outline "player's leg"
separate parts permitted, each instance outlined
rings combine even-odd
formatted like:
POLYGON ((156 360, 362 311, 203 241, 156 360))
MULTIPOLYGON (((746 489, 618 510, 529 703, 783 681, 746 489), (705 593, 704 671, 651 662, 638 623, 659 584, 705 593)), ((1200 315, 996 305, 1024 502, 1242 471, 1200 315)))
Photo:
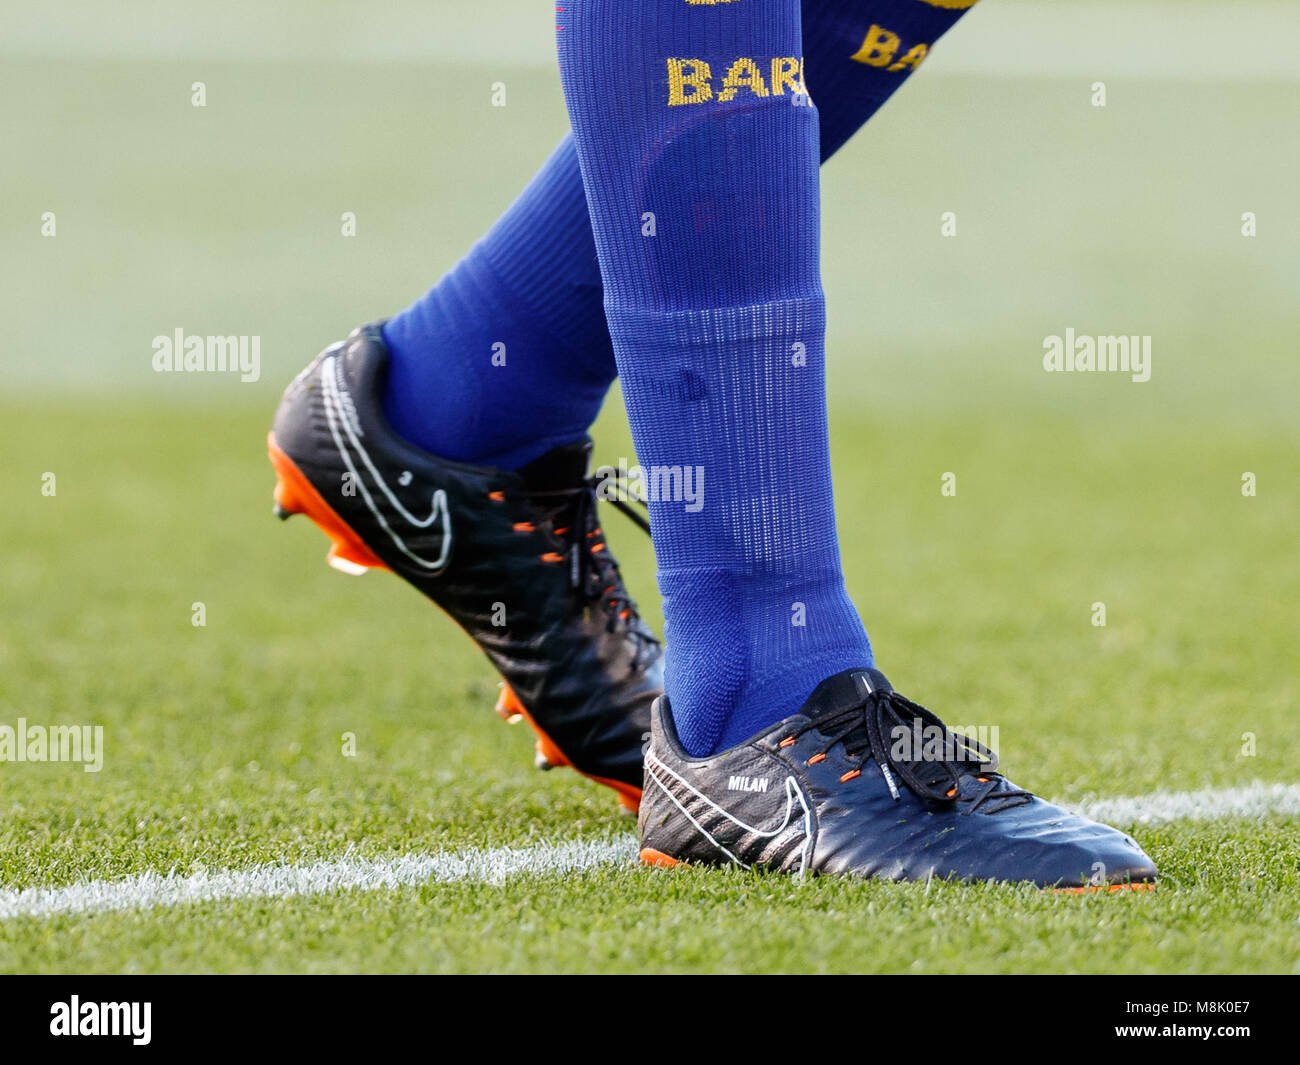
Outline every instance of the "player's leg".
POLYGON ((422 297, 384 323, 383 334, 392 358, 385 393, 385 410, 393 427, 410 441, 445 458, 514 470, 558 446, 581 440, 596 417, 616 372, 603 310, 601 281, 580 174, 571 138, 567 135, 514 203, 460 261, 422 297))
MULTIPOLYGON (((639 788, 641 744, 649 728, 649 703, 661 689, 660 648, 637 617, 594 516, 594 493, 585 480, 587 430, 615 373, 598 266, 574 144, 567 137, 513 206, 467 256, 421 299, 381 327, 369 325, 325 353, 290 387, 277 415, 271 450, 280 478, 281 513, 307 512, 335 541, 330 558, 341 568, 389 567, 440 604, 474 637, 508 682, 497 708, 505 716, 525 714, 541 734, 539 765, 573 763, 593 777, 613 782, 630 802, 639 788)), ((818 92, 826 96, 821 118, 827 156, 883 102, 916 65, 916 46, 883 63, 891 39, 933 41, 961 13, 914 0, 806 0, 822 27, 808 48, 818 92)))
POLYGON ((926 59, 934 45, 978 0, 805 0, 801 7, 806 81, 819 113, 820 153, 824 162, 840 149, 926 59))
MULTIPOLYGON (((445 458, 514 469, 558 446, 580 440, 596 416, 616 371, 603 311, 603 292, 573 140, 567 136, 515 203, 457 265, 426 294, 384 324, 383 333, 392 357, 384 405, 392 425, 406 438, 445 458)), ((975 0, 803 0, 805 79, 818 108, 821 160, 829 159, 878 109, 926 57, 930 48, 975 0)))
MULTIPOLYGON (((438 604, 470 635, 504 679, 497 712, 509 720, 526 719, 536 732, 539 766, 569 765, 615 790, 630 810, 639 802, 642 779, 641 749, 649 724, 649 705, 662 689, 661 647, 631 602, 598 521, 593 486, 586 481, 589 441, 554 449, 517 470, 465 465, 431 454, 392 431, 381 403, 389 357, 378 326, 371 324, 325 350, 288 387, 277 410, 267 446, 277 474, 276 511, 282 517, 305 513, 331 538, 330 563, 350 573, 388 568, 438 604)), ((433 685, 431 711, 448 693, 433 685)))
POLYGON ((824 677, 873 663, 868 638, 844 587, 834 519, 824 391, 824 304, 819 275, 818 113, 802 82, 799 0, 745 0, 711 6, 653 0, 633 6, 617 0, 567 2, 557 22, 562 74, 605 286, 605 308, 638 458, 651 477, 651 518, 668 641, 667 688, 685 748, 704 756, 794 712, 824 677))
POLYGON ((873 665, 865 633, 843 586, 832 504, 823 373, 824 309, 818 267, 818 124, 800 75, 801 38, 798 0, 739 0, 699 4, 673 0, 566 0, 556 19, 561 67, 605 288, 606 313, 638 455, 660 492, 650 505, 669 642, 666 693, 655 705, 640 823, 645 860, 755 863, 783 871, 819 871, 899 878, 947 877, 1028 880, 1044 886, 1084 886, 1100 865, 1105 882, 1149 883, 1155 868, 1130 838, 1042 802, 998 775, 988 749, 947 732, 933 714, 895 694, 873 665), (937 750, 905 751, 897 729, 939 730, 937 750))

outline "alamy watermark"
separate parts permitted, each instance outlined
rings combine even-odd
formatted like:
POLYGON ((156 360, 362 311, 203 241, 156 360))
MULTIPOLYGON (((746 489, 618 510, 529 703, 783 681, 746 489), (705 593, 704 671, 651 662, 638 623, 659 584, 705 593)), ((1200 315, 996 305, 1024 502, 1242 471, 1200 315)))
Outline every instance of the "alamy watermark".
POLYGON ((601 500, 626 502, 633 499, 641 501, 683 503, 685 512, 698 513, 704 507, 704 467, 699 465, 653 465, 646 469, 637 464, 630 464, 624 456, 617 467, 606 465, 596 469, 596 495, 601 500))
POLYGON ((1149 382, 1152 366, 1152 336, 1076 335, 1073 328, 1067 328, 1064 335, 1047 335, 1043 342, 1044 353, 1042 363, 1046 372, 1113 372, 1130 373, 1132 382, 1149 382))
POLYGON ((0 725, 0 762, 64 762, 81 763, 85 772, 99 772, 103 765, 103 726, 79 725, 29 725, 25 718, 19 717, 16 726, 0 725))
POLYGON ((996 757, 999 741, 999 726, 976 726, 955 728, 926 723, 914 717, 910 725, 895 725, 890 732, 890 759, 904 761, 969 762, 977 766, 989 764, 989 755, 996 757), (966 741, 974 741, 974 748, 966 741))
POLYGON ((178 326, 171 335, 158 335, 153 338, 152 366, 155 372, 196 373, 239 373, 241 381, 248 383, 256 382, 260 377, 260 336, 188 335, 178 326))
POLYGON ((100 1036, 130 1038, 133 1045, 148 1045, 151 1041, 151 1002, 123 1001, 119 1002, 82 1001, 78 995, 71 995, 69 1001, 57 1001, 51 1004, 49 1030, 51 1036, 100 1036))

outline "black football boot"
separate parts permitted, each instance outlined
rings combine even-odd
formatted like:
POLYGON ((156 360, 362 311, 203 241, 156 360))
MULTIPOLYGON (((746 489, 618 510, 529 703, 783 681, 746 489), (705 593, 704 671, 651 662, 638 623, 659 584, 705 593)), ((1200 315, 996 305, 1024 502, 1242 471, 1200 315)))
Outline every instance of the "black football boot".
MULTIPOLYGON (((267 444, 276 474, 276 513, 283 517, 303 512, 331 538, 330 563, 350 574, 385 568, 402 577, 451 615, 479 645, 504 679, 497 712, 508 720, 526 719, 537 734, 537 764, 543 768, 566 765, 615 790, 626 809, 635 810, 641 794, 643 747, 649 735, 649 707, 662 690, 662 646, 636 612, 597 520, 595 482, 587 478, 590 441, 559 448, 515 472, 442 460, 403 440, 387 423, 381 405, 388 355, 378 323, 364 326, 322 352, 285 390, 267 444)), ((640 514, 614 502, 647 528, 640 514)))
POLYGON ((1128 835, 1045 802, 998 775, 996 756, 984 745, 947 729, 933 713, 895 693, 881 672, 856 668, 835 675, 817 687, 800 711, 732 749, 704 758, 691 758, 680 746, 666 696, 655 703, 639 823, 642 861, 652 864, 732 864, 790 873, 845 874, 886 880, 1028 881, 1043 888, 1077 891, 1153 888, 1158 874, 1153 862, 1128 835))

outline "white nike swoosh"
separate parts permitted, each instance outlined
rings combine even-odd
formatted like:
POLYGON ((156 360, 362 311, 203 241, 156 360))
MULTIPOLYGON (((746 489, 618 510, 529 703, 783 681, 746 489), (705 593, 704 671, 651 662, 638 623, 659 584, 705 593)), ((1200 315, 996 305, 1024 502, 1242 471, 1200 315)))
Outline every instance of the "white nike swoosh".
POLYGON ((374 464, 345 412, 341 398, 342 364, 338 355, 327 358, 321 369, 322 393, 326 417, 336 448, 359 487, 365 504, 400 552, 413 563, 431 575, 438 573, 446 566, 452 543, 452 530, 446 492, 440 489, 433 491, 430 514, 424 518, 415 517, 395 496, 374 464), (378 489, 403 519, 416 529, 426 529, 441 519, 441 549, 437 558, 430 560, 411 550, 403 539, 389 524, 375 502, 362 475, 353 462, 349 444, 356 453, 378 489))
POLYGON ((761 837, 773 838, 791 826, 796 799, 802 808, 804 841, 801 850, 799 875, 806 874, 809 864, 813 839, 811 827, 811 810, 805 797, 794 776, 787 775, 784 782, 786 795, 786 807, 781 823, 772 829, 762 829, 748 824, 730 813, 692 785, 651 753, 646 753, 646 768, 649 776, 698 831, 734 863, 743 868, 749 867, 710 834, 690 813, 660 777, 661 772, 670 776, 717 812, 745 831, 761 837))

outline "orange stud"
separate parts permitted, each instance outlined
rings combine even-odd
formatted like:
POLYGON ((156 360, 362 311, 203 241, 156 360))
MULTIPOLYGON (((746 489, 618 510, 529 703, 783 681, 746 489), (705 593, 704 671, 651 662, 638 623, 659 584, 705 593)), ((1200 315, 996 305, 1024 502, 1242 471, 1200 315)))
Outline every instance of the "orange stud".
POLYGON ((522 708, 511 688, 502 681, 499 686, 500 690, 497 702, 494 708, 495 713, 504 721, 510 724, 516 724, 523 719, 522 708))
POLYGON ((669 868, 685 864, 678 859, 673 858, 657 850, 649 848, 642 848, 639 853, 640 860, 647 865, 664 868, 669 868))

